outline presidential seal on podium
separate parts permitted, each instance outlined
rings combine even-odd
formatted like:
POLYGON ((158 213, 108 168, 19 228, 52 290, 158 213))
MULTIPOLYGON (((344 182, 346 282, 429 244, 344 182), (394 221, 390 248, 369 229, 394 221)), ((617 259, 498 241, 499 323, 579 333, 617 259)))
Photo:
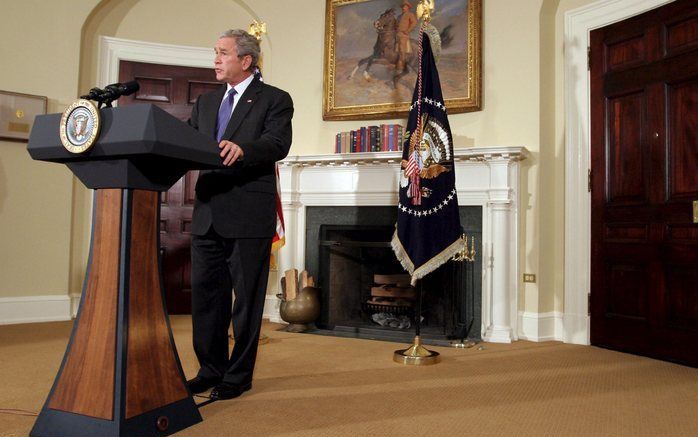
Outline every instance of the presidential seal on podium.
POLYGON ((90 149, 96 141, 99 134, 100 126, 100 113, 96 106, 90 101, 83 99, 79 99, 72 103, 63 113, 60 124, 60 138, 63 145, 70 153, 82 153, 90 149))

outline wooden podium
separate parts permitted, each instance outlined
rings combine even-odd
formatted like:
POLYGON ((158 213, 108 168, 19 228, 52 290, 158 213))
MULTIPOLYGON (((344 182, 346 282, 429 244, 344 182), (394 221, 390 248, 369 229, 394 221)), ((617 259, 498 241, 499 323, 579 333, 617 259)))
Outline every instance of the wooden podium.
POLYGON ((165 191, 189 170, 220 167, 217 143, 153 105, 134 105, 121 108, 101 109, 102 129, 96 145, 82 154, 69 153, 59 140, 60 113, 36 117, 27 150, 34 159, 66 164, 87 187, 95 190, 90 257, 79 310, 62 363, 44 406, 30 434, 35 437, 130 436, 165 436, 200 422, 201 416, 187 387, 172 335, 164 299, 159 259, 159 207, 160 191, 165 191))

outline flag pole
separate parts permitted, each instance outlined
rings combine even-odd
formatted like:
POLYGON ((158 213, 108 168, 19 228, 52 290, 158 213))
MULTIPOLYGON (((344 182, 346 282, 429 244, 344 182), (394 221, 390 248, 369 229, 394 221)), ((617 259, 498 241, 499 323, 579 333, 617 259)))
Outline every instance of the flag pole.
MULTIPOLYGON (((280 205, 279 172, 277 163, 275 167, 277 182, 277 226, 276 233, 272 241, 272 248, 270 256, 271 267, 276 268, 275 252, 282 247, 285 243, 284 227, 282 210, 280 205)), ((267 33, 266 23, 255 20, 249 25, 248 33, 254 36, 257 40, 261 42, 262 36, 267 33)), ((270 340, 266 333, 260 332, 258 343, 260 345, 267 344, 270 340)), ((260 57, 256 69, 260 79, 262 79, 262 58, 260 57)), ((229 335, 229 340, 234 342, 234 336, 231 331, 229 335)))
MULTIPOLYGON (((415 335, 412 346, 394 352, 393 361, 407 365, 429 365, 438 363, 440 359, 440 353, 428 350, 421 345, 421 320, 423 291, 423 280, 417 280, 423 277, 425 273, 416 271, 399 239, 400 220, 398 217, 398 223, 392 246, 404 268, 412 274, 412 284, 417 285, 418 295, 414 313, 415 335)), ((423 20, 419 32, 419 44, 417 82, 414 95, 415 101, 410 113, 412 117, 412 110, 416 109, 416 123, 411 134, 409 151, 416 150, 424 140, 424 127, 422 121, 422 101, 433 103, 433 101, 424 97, 423 68, 423 41, 425 30, 429 23, 434 6, 434 0, 420 0, 417 10, 417 17, 423 20)), ((416 187, 412 205, 421 205, 422 192, 419 169, 414 167, 409 172, 411 180, 411 187, 416 187)), ((428 266, 430 272, 448 259, 444 259, 437 263, 425 264, 420 267, 428 266)), ((438 211, 449 202, 455 195, 455 188, 444 203, 438 207, 438 211)), ((420 218, 426 212, 422 211, 415 212, 411 214, 418 214, 420 218)), ((437 208, 435 207, 426 215, 437 212, 437 208)), ((409 157, 409 162, 414 163, 413 159, 409 157)), ((408 128, 410 123, 411 118, 408 118, 408 128)), ((431 56, 428 62, 433 62, 431 56)), ((418 155, 416 151, 411 156, 418 155)), ((406 167, 405 166, 406 177, 408 172, 406 167)), ((439 98, 441 93, 439 87, 439 98)), ((403 156, 404 161, 408 159, 403 156)), ((427 108, 427 112, 432 110, 427 108)), ((402 211, 406 211, 405 206, 402 211)))

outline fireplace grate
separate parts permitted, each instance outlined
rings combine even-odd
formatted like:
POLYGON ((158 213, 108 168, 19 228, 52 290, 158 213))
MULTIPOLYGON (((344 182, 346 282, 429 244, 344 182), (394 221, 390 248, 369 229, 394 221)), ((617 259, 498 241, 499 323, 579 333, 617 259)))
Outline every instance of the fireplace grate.
POLYGON ((395 315, 407 315, 412 317, 414 311, 412 306, 400 305, 383 304, 368 302, 364 302, 362 306, 365 312, 371 314, 376 312, 380 312, 391 313, 395 315))

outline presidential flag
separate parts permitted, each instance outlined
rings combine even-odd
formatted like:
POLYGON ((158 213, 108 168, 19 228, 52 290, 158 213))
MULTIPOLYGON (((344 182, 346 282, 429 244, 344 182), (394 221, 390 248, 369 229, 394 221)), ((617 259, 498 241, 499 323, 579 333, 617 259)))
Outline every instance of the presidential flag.
POLYGON ((391 244, 398 259, 412 277, 412 284, 445 263, 463 248, 455 183, 452 136, 442 95, 438 72, 428 34, 439 35, 432 26, 428 30, 420 29, 420 66, 411 106, 403 146, 403 154, 401 166, 397 225, 391 244))

